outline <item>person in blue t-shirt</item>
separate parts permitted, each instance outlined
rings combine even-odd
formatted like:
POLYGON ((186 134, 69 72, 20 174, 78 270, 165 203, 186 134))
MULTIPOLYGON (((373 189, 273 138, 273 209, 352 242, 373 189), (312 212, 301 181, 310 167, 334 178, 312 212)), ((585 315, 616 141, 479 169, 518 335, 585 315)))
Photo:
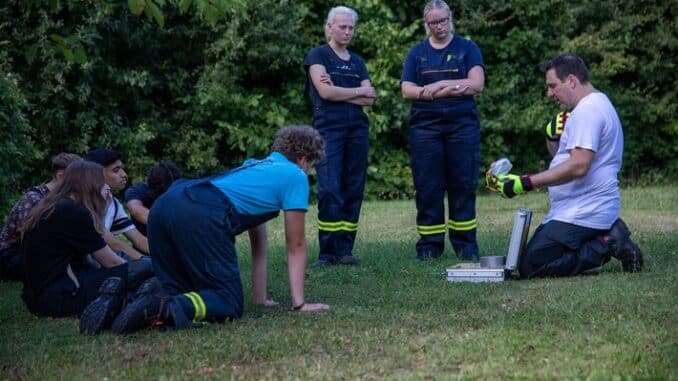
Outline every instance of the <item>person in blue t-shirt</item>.
POLYGON ((280 210, 284 211, 285 236, 292 309, 299 311, 315 311, 329 309, 328 305, 320 303, 305 303, 304 284, 307 250, 305 235, 305 214, 308 208, 309 186, 307 175, 313 164, 322 159, 324 152, 324 141, 317 131, 307 126, 288 126, 278 131, 269 156, 262 160, 248 160, 241 166, 225 173, 197 180, 179 179, 155 201, 148 218, 148 234, 157 280, 145 283, 139 291, 142 295, 118 314, 113 323, 112 329, 115 334, 127 334, 146 327, 161 325, 183 328, 202 321, 219 322, 240 318, 243 313, 243 293, 235 246, 235 236, 245 231, 249 233, 252 252, 253 305, 274 306, 278 303, 267 298, 267 235, 265 222, 277 216, 280 210))
POLYGON ((307 86, 313 106, 313 126, 320 132, 326 143, 325 159, 315 164, 318 178, 318 207, 319 257, 312 267, 319 267, 337 264, 354 265, 360 262, 353 254, 353 250, 365 185, 369 144, 368 121, 362 107, 374 104, 376 93, 372 85, 363 59, 346 48, 353 37, 358 16, 352 8, 341 6, 330 9, 325 27, 327 43, 311 49, 304 62, 304 66, 307 73, 307 86))
POLYGON ((417 228, 420 238, 416 245, 417 261, 440 257, 444 251, 445 232, 449 229, 449 238, 456 254, 463 259, 477 261, 479 256, 476 235, 475 193, 478 182, 480 159, 480 124, 474 96, 482 91, 484 86, 484 65, 480 50, 474 42, 454 34, 453 20, 449 6, 443 0, 431 0, 424 7, 424 24, 428 37, 410 49, 405 60, 401 80, 401 90, 404 98, 413 101, 410 115, 408 136, 414 185, 416 190, 417 228), (445 221, 445 208, 444 199, 447 192, 449 220, 445 221))

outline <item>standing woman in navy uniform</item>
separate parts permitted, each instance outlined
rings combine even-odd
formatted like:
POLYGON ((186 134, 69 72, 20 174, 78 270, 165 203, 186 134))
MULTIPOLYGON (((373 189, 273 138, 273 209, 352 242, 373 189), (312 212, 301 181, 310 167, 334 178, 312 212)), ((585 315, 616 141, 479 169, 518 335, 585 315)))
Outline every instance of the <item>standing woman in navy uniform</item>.
POLYGON ((443 0, 429 0, 424 9, 424 24, 428 37, 410 49, 406 58, 401 79, 401 89, 403 97, 413 101, 411 111, 408 135, 414 184, 416 192, 417 228, 420 238, 416 245, 417 261, 442 256, 444 249, 445 231, 449 230, 450 240, 456 254, 465 260, 477 260, 479 255, 476 237, 475 192, 478 181, 480 158, 480 124, 474 96, 482 91, 484 86, 484 65, 480 50, 474 42, 454 34, 452 15, 449 7, 443 0), (445 221, 444 199, 446 192, 448 198, 449 220, 445 221))
POLYGON ((330 9, 325 27, 327 43, 312 49, 303 63, 307 74, 307 85, 313 105, 313 125, 326 141, 326 157, 315 166, 318 178, 318 191, 319 259, 312 266, 319 267, 336 264, 354 265, 359 263, 359 259, 352 255, 365 185, 369 142, 368 129, 368 119, 362 107, 374 104, 376 93, 372 85, 363 59, 346 48, 354 36, 358 14, 351 8, 341 6, 330 9))

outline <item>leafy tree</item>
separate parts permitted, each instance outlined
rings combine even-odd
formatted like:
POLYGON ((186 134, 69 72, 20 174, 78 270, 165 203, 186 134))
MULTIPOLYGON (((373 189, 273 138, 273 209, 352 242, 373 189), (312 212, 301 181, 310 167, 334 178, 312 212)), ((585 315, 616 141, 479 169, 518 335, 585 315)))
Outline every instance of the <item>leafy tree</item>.
POLYGON ((6 210, 11 207, 11 200, 9 196, 24 191, 23 186, 30 178, 26 175, 35 167, 31 165, 40 159, 37 150, 28 136, 31 132, 31 128, 25 113, 29 105, 19 87, 19 79, 15 74, 4 71, 4 67, 0 66, 0 127, 0 158, 0 189, 4 189, 0 198, 0 211, 6 210))
MULTIPOLYGON (((311 105, 305 94, 303 60, 309 49, 324 42, 323 25, 331 4, 317 0, 126 0, 11 0, 0 3, 0 152, 2 156, 0 186, 10 191, 0 194, 0 215, 20 191, 44 178, 46 158, 60 151, 83 153, 97 145, 123 150, 133 182, 142 180, 149 166, 161 158, 175 161, 188 175, 197 176, 231 167, 249 156, 264 156, 274 132, 285 124, 311 123, 311 105)), ((486 89, 477 99, 481 115, 483 160, 485 167, 496 158, 508 156, 518 170, 537 171, 549 161, 543 142, 543 125, 558 109, 547 97, 538 64, 563 51, 573 51, 588 62, 594 85, 609 95, 622 118, 626 140, 623 182, 640 184, 676 180, 676 136, 678 132, 675 63, 678 23, 672 3, 655 0, 632 0, 624 2, 589 2, 509 0, 483 0, 471 2, 451 2, 457 34, 471 38, 479 44, 485 60, 486 89)), ((370 121, 370 150, 367 189, 368 197, 384 199, 412 197, 413 191, 407 147, 406 133, 410 104, 401 97, 399 80, 406 51, 425 36, 422 24, 422 4, 401 0, 354 0, 344 3, 360 12, 357 33, 350 48, 364 57, 379 99, 367 110, 370 121)))

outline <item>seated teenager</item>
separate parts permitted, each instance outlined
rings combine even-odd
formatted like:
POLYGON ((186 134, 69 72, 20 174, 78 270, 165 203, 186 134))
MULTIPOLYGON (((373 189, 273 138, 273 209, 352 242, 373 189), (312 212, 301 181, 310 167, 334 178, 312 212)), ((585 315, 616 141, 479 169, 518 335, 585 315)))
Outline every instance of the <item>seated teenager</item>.
POLYGON ((135 185, 129 188, 125 192, 125 201, 135 226, 145 236, 147 236, 146 229, 149 210, 157 198, 169 188, 172 183, 182 175, 180 170, 172 161, 161 161, 149 170, 146 181, 135 185))
POLYGON ((107 205, 106 197, 110 190, 104 179, 102 166, 85 160, 72 163, 66 170, 62 182, 38 205, 31 211, 22 229, 22 258, 25 271, 24 287, 22 297, 30 312, 38 316, 61 317, 80 315, 84 308, 98 296, 100 287, 107 278, 116 277, 130 289, 136 288, 141 281, 152 275, 146 261, 139 261, 145 270, 141 270, 134 265, 129 265, 108 246, 102 237, 103 232, 102 217, 107 205), (85 257, 90 254, 101 266, 100 270, 92 268, 85 263, 85 257))
POLYGON ((59 183, 67 166, 71 163, 77 160, 81 160, 80 156, 69 153, 61 153, 51 158, 51 165, 53 176, 51 180, 45 183, 32 187, 26 192, 12 208, 0 233, 0 280, 10 280, 21 281, 23 278, 23 269, 21 265, 20 244, 20 229, 26 218, 34 207, 52 191, 59 183))
MULTIPOLYGON (((108 205, 104 219, 104 238, 106 242, 114 251, 123 253, 125 258, 136 259, 141 258, 143 254, 149 253, 148 241, 146 237, 138 231, 124 209, 122 204, 116 197, 112 197, 108 205), (130 245, 118 238, 122 233, 133 245, 130 245)), ((83 159, 97 163, 104 167, 104 174, 106 182, 110 187, 113 192, 123 190, 127 183, 127 175, 123 166, 121 153, 117 151, 108 149, 99 148, 89 151, 83 159)))

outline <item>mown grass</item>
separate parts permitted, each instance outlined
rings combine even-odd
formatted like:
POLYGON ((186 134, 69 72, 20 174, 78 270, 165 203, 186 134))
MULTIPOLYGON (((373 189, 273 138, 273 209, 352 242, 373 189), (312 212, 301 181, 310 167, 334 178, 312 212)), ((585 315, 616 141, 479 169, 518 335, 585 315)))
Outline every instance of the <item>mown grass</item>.
MULTIPOLYGON (((289 297, 280 217, 270 225, 270 295, 283 305, 273 309, 246 307, 244 319, 233 323, 209 325, 197 330, 170 332, 148 331, 122 338, 107 334, 88 338, 77 333, 77 319, 39 319, 28 314, 20 299, 20 285, 0 283, 0 379, 362 379, 366 380, 387 379, 594 379, 678 379, 677 291, 678 251, 678 193, 673 187, 624 189, 622 214, 645 253, 645 270, 638 274, 624 274, 615 259, 606 265, 599 274, 561 279, 515 280, 493 284, 449 283, 441 276, 446 266, 458 262, 448 247, 444 259, 423 263, 414 262, 414 202, 369 202, 364 205, 356 254, 364 260, 360 266, 307 270, 307 301, 320 301, 332 304, 332 310, 318 314, 289 312, 289 297)), ((524 205, 534 210, 533 230, 548 208, 547 197, 543 192, 505 201, 494 195, 483 195, 478 199, 479 243, 484 255, 505 254, 515 209, 524 205)), ((246 294, 249 298, 249 262, 245 236, 238 239, 246 294)), ((317 253, 315 210, 308 214, 308 231, 311 261, 317 253)))

